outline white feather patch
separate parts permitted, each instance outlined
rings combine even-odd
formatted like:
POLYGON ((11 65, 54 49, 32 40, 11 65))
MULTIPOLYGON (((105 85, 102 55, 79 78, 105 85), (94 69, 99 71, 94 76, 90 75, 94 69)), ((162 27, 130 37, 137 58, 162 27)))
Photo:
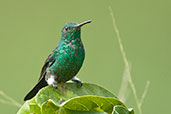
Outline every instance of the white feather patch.
POLYGON ((50 77, 50 78, 47 79, 48 86, 49 85, 51 85, 55 83, 55 78, 52 74, 50 77))

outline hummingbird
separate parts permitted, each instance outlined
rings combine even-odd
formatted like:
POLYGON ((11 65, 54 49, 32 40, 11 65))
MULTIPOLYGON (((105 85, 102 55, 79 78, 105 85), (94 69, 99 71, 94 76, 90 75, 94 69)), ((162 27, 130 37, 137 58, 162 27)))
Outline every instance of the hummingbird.
POLYGON ((89 23, 91 23, 91 20, 89 20, 82 23, 73 23, 73 22, 65 24, 61 32, 61 39, 58 45, 57 46, 48 57, 45 61, 40 74, 40 77, 37 83, 29 93, 25 96, 24 101, 28 100, 34 97, 40 89, 46 86, 51 85, 55 88, 59 88, 56 86, 61 83, 64 83, 70 80, 77 83, 81 86, 82 86, 82 82, 76 76, 82 66, 85 56, 85 52, 83 44, 81 38, 81 27, 86 24, 89 23))

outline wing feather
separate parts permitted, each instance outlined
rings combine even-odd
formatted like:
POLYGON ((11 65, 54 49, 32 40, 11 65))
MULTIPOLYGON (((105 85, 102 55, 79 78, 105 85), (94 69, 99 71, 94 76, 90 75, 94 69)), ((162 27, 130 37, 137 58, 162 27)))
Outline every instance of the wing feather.
POLYGON ((46 69, 50 67, 52 64, 53 66, 54 61, 55 63, 56 58, 54 57, 53 56, 53 52, 52 52, 45 61, 44 65, 43 66, 41 71, 39 80, 45 76, 44 74, 46 73, 46 69))

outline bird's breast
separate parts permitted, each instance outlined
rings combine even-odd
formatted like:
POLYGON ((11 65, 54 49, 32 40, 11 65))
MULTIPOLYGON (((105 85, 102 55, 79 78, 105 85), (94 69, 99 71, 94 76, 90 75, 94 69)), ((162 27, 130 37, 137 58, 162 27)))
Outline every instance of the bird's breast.
POLYGON ((84 49, 83 45, 75 45, 71 43, 67 44, 66 46, 59 50, 58 55, 56 58, 55 65, 54 64, 53 69, 54 75, 55 73, 58 77, 57 79, 58 81, 59 82, 64 82, 71 79, 71 78, 77 74, 81 67, 83 63, 85 55, 84 49))

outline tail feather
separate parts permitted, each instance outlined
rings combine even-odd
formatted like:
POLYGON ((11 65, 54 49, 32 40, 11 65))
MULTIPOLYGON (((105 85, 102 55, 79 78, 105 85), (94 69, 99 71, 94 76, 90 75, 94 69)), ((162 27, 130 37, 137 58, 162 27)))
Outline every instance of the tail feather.
POLYGON ((43 76, 34 87, 29 93, 25 96, 24 101, 28 100, 34 97, 40 89, 48 85, 46 81, 45 80, 45 76, 43 76))

